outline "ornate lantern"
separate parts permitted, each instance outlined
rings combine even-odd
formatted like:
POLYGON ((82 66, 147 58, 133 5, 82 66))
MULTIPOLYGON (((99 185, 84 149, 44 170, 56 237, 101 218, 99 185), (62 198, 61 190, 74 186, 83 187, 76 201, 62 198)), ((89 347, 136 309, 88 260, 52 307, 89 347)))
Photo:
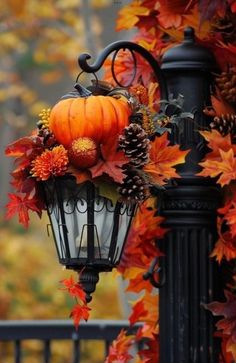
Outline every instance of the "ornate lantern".
POLYGON ((135 210, 135 204, 118 202, 114 203, 109 199, 99 195, 93 183, 89 182, 81 184, 76 184, 75 179, 67 177, 51 181, 44 184, 45 198, 59 260, 60 263, 71 269, 78 271, 84 270, 80 276, 80 280, 87 295, 87 301, 92 300, 89 294, 94 291, 99 278, 97 273, 105 271, 109 271, 119 263, 124 245, 135 210))

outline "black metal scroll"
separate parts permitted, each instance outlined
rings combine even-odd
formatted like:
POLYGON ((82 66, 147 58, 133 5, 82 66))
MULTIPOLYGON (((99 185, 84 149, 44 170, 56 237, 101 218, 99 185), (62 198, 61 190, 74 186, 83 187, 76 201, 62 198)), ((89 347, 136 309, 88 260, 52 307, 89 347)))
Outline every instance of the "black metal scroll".
POLYGON ((143 47, 135 43, 127 41, 118 41, 111 44, 104 48, 104 49, 99 55, 96 61, 92 64, 88 64, 88 60, 92 57, 86 53, 81 54, 78 59, 79 67, 80 65, 81 70, 87 73, 95 73, 100 70, 108 56, 115 51, 112 62, 112 72, 114 79, 119 86, 122 86, 116 78, 114 70, 114 65, 116 56, 120 50, 128 50, 131 52, 134 62, 134 73, 135 71, 137 62, 134 53, 136 52, 142 56, 149 64, 153 71, 158 81, 161 95, 161 99, 167 99, 168 97, 166 84, 165 79, 161 70, 159 64, 152 54, 143 47))

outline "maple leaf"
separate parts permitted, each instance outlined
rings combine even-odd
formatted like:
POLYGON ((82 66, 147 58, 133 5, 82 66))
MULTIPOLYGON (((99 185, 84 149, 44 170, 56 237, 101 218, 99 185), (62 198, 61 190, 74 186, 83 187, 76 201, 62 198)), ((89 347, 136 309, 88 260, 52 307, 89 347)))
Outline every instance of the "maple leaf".
POLYGON ((132 308, 132 313, 130 317, 129 316, 129 320, 131 324, 132 325, 137 322, 145 322, 147 323, 156 325, 157 324, 158 316, 158 309, 156 308, 158 303, 158 296, 154 295, 151 295, 151 293, 145 292, 145 294, 135 302, 132 308))
POLYGON ((157 238, 161 239, 165 234, 167 230, 160 225, 164 220, 164 218, 159 216, 155 216, 156 210, 151 208, 154 199, 150 198, 138 207, 137 212, 130 229, 124 251, 119 265, 118 266, 118 270, 123 273, 126 269, 134 267, 138 267, 146 270, 150 264, 153 258, 159 255, 162 255, 156 246, 155 242, 157 238))
POLYGON ((236 1, 233 0, 229 2, 230 4, 231 9, 232 13, 236 13, 236 1))
POLYGON ((31 197, 27 194, 23 196, 18 195, 10 193, 8 195, 10 199, 10 202, 6 205, 7 211, 5 217, 6 219, 10 219, 13 215, 18 214, 19 222, 19 223, 23 224, 26 229, 28 226, 29 220, 29 216, 28 211, 31 210, 37 212, 41 217, 41 210, 42 212, 40 205, 39 205, 37 197, 31 197))
POLYGON ((220 336, 221 340, 221 344, 222 358, 219 363, 231 363, 236 360, 236 343, 229 345, 228 342, 228 336, 226 336, 221 333, 220 336))
POLYGON ((190 0, 191 1, 187 0, 177 1, 174 3, 170 0, 159 0, 160 6, 159 13, 157 16, 157 18, 160 24, 163 28, 172 28, 170 27, 178 28, 182 25, 183 19, 183 15, 187 14, 194 4, 194 1, 190 0))
POLYGON ((143 277, 146 271, 146 269, 144 269, 130 268, 129 271, 130 269, 129 277, 127 277, 127 273, 124 274, 124 277, 129 280, 129 284, 125 291, 128 291, 138 293, 142 291, 143 290, 150 292, 152 291, 153 287, 149 280, 145 280, 143 277), (138 274, 137 272, 138 269, 138 274), (133 272, 133 277, 132 275, 133 272))
POLYGON ((11 184, 15 189, 15 190, 19 192, 24 193, 30 194, 36 187, 36 181, 35 179, 30 177, 27 169, 22 169, 11 172, 11 175, 13 178, 12 182, 11 180, 11 184))
POLYGON ((209 131, 200 131, 200 133, 208 143, 208 147, 213 150, 207 154, 206 159, 207 160, 220 160, 221 158, 220 154, 220 150, 225 151, 225 152, 230 150, 231 148, 234 152, 235 155, 236 153, 236 145, 232 145, 231 140, 230 134, 225 135, 227 136, 223 136, 216 130, 213 130, 209 131))
POLYGON ((127 335, 125 330, 123 329, 122 329, 119 334, 117 338, 113 341, 111 346, 109 348, 109 352, 107 357, 106 358, 105 363, 129 363, 130 361, 133 357, 129 353, 129 349, 134 342, 134 336, 132 335, 127 335))
POLYGON ((135 304, 132 309, 132 313, 129 317, 130 324, 133 325, 137 322, 139 321, 143 321, 148 314, 148 312, 149 311, 145 310, 144 302, 145 301, 141 300, 136 303, 135 304))
POLYGON ((224 293, 226 298, 226 302, 220 303, 222 302, 213 302, 206 305, 206 308, 212 312, 214 316, 224 316, 224 318, 220 320, 216 323, 216 326, 218 330, 222 331, 223 334, 229 337, 227 341, 227 351, 231 351, 235 350, 236 332, 236 295, 235 295, 231 292, 225 289, 224 293))
POLYGON ((221 263, 222 259, 224 258, 228 261, 236 258, 236 246, 234 242, 230 233, 228 232, 224 232, 226 233, 222 234, 216 243, 213 250, 210 255, 210 257, 216 257, 216 260, 219 262, 217 263, 221 263))
POLYGON ((174 167, 175 165, 180 164, 185 162, 185 158, 189 151, 190 150, 182 151, 180 150, 178 145, 169 146, 169 141, 167 138, 168 133, 164 133, 160 136, 155 138, 155 140, 151 142, 150 157, 150 162, 144 166, 144 171, 150 174, 153 181, 154 182, 160 185, 162 185, 166 183, 168 179, 173 178, 173 177, 178 178, 179 176, 176 171, 174 167))
POLYGON ((34 158, 42 153, 45 149, 45 148, 43 144, 42 138, 39 137, 35 135, 31 136, 29 136, 21 138, 10 144, 6 147, 5 152, 6 155, 12 157, 17 157, 16 161, 18 166, 18 169, 23 169, 29 166, 31 162, 34 158))
POLYGON ((76 183, 79 184, 80 184, 86 181, 91 180, 91 175, 89 171, 87 170, 80 170, 76 168, 71 165, 70 164, 67 170, 67 174, 68 173, 72 175, 76 178, 76 183))
POLYGON ((76 304, 73 308, 71 312, 70 317, 72 317, 74 321, 75 328, 78 329, 79 324, 81 319, 83 319, 86 321, 88 320, 89 316, 89 312, 91 309, 86 305, 84 305, 76 304))
POLYGON ((121 168, 124 164, 128 163, 129 161, 125 156, 123 151, 117 151, 117 140, 112 139, 107 143, 101 146, 101 152, 103 159, 100 159, 97 164, 89 169, 91 171, 93 179, 94 178, 100 176, 104 173, 108 175, 115 181, 118 183, 122 183, 123 179, 126 176, 121 168))
MULTIPOLYGON (((136 62, 137 62, 135 75, 134 80, 133 77, 133 59, 131 54, 124 51, 120 51, 116 59, 114 70, 117 78, 120 83, 125 85, 125 84, 129 83, 132 78, 134 84, 142 82, 145 87, 148 87, 149 83, 154 80, 154 74, 151 68, 149 63, 139 54, 135 54, 136 62)), ((105 79, 109 82, 113 84, 114 82, 111 70, 112 68, 112 62, 109 58, 105 63, 106 67, 105 79)))
POLYGON ((137 23, 139 20, 139 16, 147 16, 151 10, 146 7, 142 6, 141 6, 139 1, 134 1, 129 5, 125 6, 119 11, 119 15, 116 24, 116 30, 118 31, 126 29, 130 29, 134 27, 137 23))
MULTIPOLYGON (((218 217, 217 220, 217 230, 219 237, 218 241, 217 241, 211 254, 210 257, 216 257, 216 259, 220 264, 222 260, 224 258, 228 261, 232 259, 236 258, 236 244, 230 232, 228 231, 222 233, 222 225, 224 221, 224 218, 218 217)), ((227 204, 225 208, 224 206, 224 211, 225 211, 229 208, 227 204)), ((222 212, 223 208, 219 209, 217 210, 222 212)))
POLYGON ((232 237, 235 237, 236 235, 236 203, 234 202, 233 202, 228 210, 228 211, 224 216, 224 218, 227 222, 230 228, 230 231, 232 235, 232 237))
POLYGON ((196 175, 208 177, 209 176, 212 178, 219 176, 218 180, 217 181, 222 187, 225 185, 230 183, 231 181, 236 179, 236 157, 234 157, 234 153, 233 149, 229 149, 228 151, 224 151, 220 149, 219 150, 219 151, 221 159, 220 161, 212 160, 208 159, 198 164, 203 167, 203 170, 199 173, 196 175))
POLYGON ((158 335, 154 333, 152 339, 149 338, 147 342, 146 340, 145 343, 144 349, 138 351, 139 356, 141 357, 141 362, 139 363, 155 363, 159 361, 159 348, 158 335))
POLYGON ((84 304, 86 301, 86 294, 84 291, 82 285, 77 282, 75 282, 73 276, 70 276, 70 278, 62 280, 61 283, 65 286, 64 290, 67 290, 72 297, 74 297, 79 298, 84 304))

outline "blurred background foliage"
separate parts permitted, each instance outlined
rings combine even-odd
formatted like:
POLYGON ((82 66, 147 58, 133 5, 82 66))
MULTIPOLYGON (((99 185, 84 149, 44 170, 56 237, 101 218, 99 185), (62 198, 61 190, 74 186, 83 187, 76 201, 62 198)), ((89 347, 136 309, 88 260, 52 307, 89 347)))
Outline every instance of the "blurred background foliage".
MULTIPOLYGON (((104 46, 118 38, 114 27, 119 8, 130 1, 96 0, 9 0, 1 2, 0 17, 0 164, 1 168, 0 189, 0 319, 68 319, 73 302, 67 293, 61 291, 59 281, 70 276, 75 272, 63 270, 58 263, 52 237, 47 236, 47 216, 43 216, 43 222, 32 217, 31 227, 27 231, 19 225, 16 219, 10 222, 4 221, 4 207, 7 201, 7 193, 10 192, 9 177, 12 162, 3 154, 7 144, 32 130, 38 119, 38 113, 56 102, 58 98, 72 89, 79 70, 77 62, 78 55, 85 51, 95 57, 104 46)), ((102 275, 91 305, 92 310, 91 318, 118 319, 124 317, 118 286, 114 274, 102 275)), ((51 349, 55 354, 55 362, 68 362, 68 349, 61 343, 51 349)), ((97 348, 93 343, 93 348, 96 352, 96 358, 92 356, 87 357, 87 362, 94 363, 101 361, 97 348)), ((6 349, 11 357, 11 346, 0 347, 0 362, 6 349)), ((36 352, 41 348, 36 342, 30 348, 36 352)), ((86 360, 86 352, 91 351, 87 346, 81 347, 86 360)), ((39 360, 31 356, 27 362, 33 363, 39 360)), ((9 363, 5 354, 4 363, 9 363)), ((118 34, 120 40, 123 36, 122 32, 118 34)))

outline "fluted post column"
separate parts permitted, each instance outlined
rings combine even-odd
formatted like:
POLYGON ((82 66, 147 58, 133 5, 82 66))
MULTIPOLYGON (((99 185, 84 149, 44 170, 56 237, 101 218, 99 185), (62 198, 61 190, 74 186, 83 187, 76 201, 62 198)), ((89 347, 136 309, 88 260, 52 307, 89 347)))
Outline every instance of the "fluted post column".
POLYGON ((204 155, 205 147, 201 136, 197 130, 207 128, 209 121, 202 111, 205 106, 210 104, 211 73, 215 66, 214 58, 206 49, 195 44, 193 30, 189 27, 185 32, 185 38, 182 44, 169 50, 163 57, 162 67, 167 83, 168 93, 176 99, 180 93, 184 96, 184 112, 191 112, 194 116, 194 120, 188 119, 184 120, 182 127, 173 131, 171 137, 172 143, 179 143, 183 149, 191 149, 185 164, 178 169, 182 177, 180 180, 176 179, 172 184, 167 187, 162 208, 162 213, 166 218, 166 225, 170 230, 161 246, 165 254, 163 261, 166 277, 166 283, 160 290, 160 363, 218 363, 219 345, 213 334, 214 326, 211 313, 204 308, 204 304, 214 300, 219 294, 218 266, 209 256, 216 240, 216 211, 219 205, 221 197, 219 189, 209 180, 195 176, 200 169, 198 163, 204 155))

